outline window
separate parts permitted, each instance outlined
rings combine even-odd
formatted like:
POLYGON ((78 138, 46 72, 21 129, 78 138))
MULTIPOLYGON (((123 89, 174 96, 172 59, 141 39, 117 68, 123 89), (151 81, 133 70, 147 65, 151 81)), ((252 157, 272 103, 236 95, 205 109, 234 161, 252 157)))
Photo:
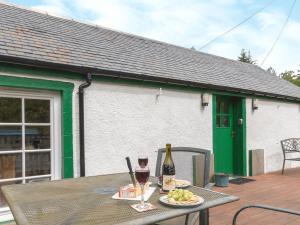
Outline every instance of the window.
POLYGON ((231 127, 231 114, 230 114, 228 101, 223 101, 219 99, 217 99, 216 110, 216 127, 219 128, 226 128, 231 127))
MULTIPOLYGON (((61 171, 60 166, 60 102, 59 95, 51 93, 17 92, 9 91, 0 89, 0 187, 4 185, 35 182, 60 178, 61 171)), ((0 213, 8 210, 7 205, 0 190, 0 213)))

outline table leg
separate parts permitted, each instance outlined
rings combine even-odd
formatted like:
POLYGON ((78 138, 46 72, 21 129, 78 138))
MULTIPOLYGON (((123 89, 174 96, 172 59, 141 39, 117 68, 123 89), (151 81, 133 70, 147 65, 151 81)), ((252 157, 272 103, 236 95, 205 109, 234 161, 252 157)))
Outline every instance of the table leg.
POLYGON ((201 210, 199 213, 199 225, 209 225, 209 209, 204 209, 206 210, 201 210))

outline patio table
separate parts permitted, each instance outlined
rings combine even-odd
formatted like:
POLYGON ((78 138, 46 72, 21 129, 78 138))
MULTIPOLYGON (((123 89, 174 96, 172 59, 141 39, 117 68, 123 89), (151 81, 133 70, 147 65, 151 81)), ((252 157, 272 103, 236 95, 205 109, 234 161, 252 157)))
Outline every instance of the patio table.
MULTIPOLYGON (((199 206, 190 208, 174 208, 162 205, 158 202, 161 195, 158 187, 148 201, 158 207, 154 210, 145 212, 137 212, 129 206, 137 201, 117 200, 111 198, 120 186, 130 184, 130 178, 128 173, 105 175, 70 179, 36 183, 3 186, 2 190, 17 224, 35 224, 39 225, 48 224, 79 224, 92 225, 96 224, 103 225, 136 225, 153 224, 153 223, 209 208, 238 200, 238 197, 233 196, 192 186, 188 189, 205 199, 205 202, 199 206)), ((155 178, 151 176, 150 181, 156 182, 155 178)))

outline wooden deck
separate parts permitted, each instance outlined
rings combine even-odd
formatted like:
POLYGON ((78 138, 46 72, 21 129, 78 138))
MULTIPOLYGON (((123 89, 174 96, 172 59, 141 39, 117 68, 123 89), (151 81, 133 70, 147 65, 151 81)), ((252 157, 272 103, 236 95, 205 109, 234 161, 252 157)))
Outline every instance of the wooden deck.
MULTIPOLYGON (((279 172, 252 177, 255 181, 240 185, 230 184, 229 187, 223 188, 213 188, 214 190, 234 195, 240 197, 239 201, 215 208, 210 210, 210 217, 211 225, 228 225, 232 224, 232 220, 235 212, 243 206, 250 204, 263 204, 278 207, 292 209, 300 212, 300 168, 294 169, 286 170, 284 176, 279 172)), ((247 209, 241 213, 238 219, 238 225, 300 225, 300 217, 274 212, 272 212, 260 209, 247 209)))

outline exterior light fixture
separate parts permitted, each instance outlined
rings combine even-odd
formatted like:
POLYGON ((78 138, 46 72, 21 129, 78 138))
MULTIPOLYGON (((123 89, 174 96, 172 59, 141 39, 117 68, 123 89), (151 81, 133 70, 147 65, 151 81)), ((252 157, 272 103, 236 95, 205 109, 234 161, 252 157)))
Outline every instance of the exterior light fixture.
POLYGON ((162 88, 159 88, 159 89, 156 94, 156 104, 158 101, 159 96, 163 95, 163 91, 162 88))
POLYGON ((159 88, 159 90, 157 94, 158 96, 163 95, 163 91, 162 88, 159 88))
POLYGON ((205 93, 202 93, 201 96, 201 105, 204 107, 209 105, 209 96, 210 98, 209 94, 205 93))
POLYGON ((252 100, 252 110, 257 110, 258 108, 258 99, 254 98, 252 100))
POLYGON ((159 88, 159 89, 156 94, 156 96, 157 98, 162 95, 163 95, 163 91, 162 88, 159 88))

